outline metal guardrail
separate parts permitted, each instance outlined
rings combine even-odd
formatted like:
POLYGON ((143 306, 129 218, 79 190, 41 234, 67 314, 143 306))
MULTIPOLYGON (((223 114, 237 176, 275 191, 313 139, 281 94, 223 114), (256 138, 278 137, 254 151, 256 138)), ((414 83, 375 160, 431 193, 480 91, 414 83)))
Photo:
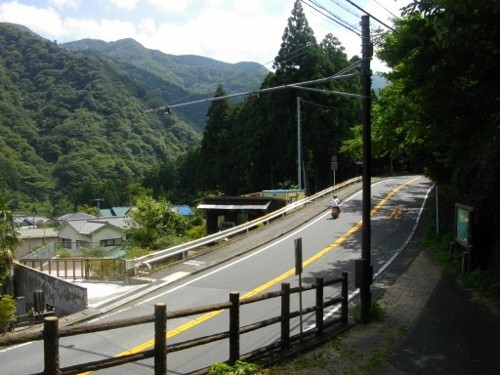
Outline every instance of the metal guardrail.
POLYGON ((362 177, 356 177, 326 189, 313 195, 292 203, 284 207, 273 212, 253 220, 225 230, 189 242, 156 252, 156 253, 145 256, 127 260, 126 265, 126 270, 136 269, 142 266, 150 270, 152 264, 180 254, 183 254, 214 242, 223 240, 229 236, 232 236, 247 232, 263 224, 268 224, 271 220, 284 216, 288 213, 304 207, 306 205, 318 199, 324 198, 324 196, 350 185, 361 182, 362 177))

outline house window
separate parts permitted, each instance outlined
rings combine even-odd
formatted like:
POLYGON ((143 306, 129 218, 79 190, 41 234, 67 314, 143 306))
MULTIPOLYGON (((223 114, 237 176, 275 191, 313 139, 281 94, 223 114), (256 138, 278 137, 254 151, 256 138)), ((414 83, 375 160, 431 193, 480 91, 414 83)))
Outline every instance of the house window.
POLYGON ((77 240, 76 243, 76 247, 77 249, 84 248, 90 248, 91 246, 90 247, 90 242, 86 241, 77 240))
POLYGON ((71 249, 72 242, 71 239, 66 238, 62 238, 62 247, 67 249, 71 249))
POLYGON ((121 245, 123 242, 122 238, 114 238, 116 239, 111 239, 101 240, 100 242, 101 246, 105 247, 116 246, 121 245))

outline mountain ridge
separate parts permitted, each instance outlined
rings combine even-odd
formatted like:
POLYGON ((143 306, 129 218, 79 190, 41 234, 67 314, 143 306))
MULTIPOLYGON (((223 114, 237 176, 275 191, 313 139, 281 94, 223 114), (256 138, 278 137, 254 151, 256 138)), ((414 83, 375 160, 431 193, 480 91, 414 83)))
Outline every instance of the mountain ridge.
MULTIPOLYGON (((174 61, 169 66, 170 70, 163 70, 157 65, 138 64, 152 56, 162 61, 168 60, 160 52, 147 50, 133 40, 116 43, 98 42, 101 48, 114 47, 114 56, 91 48, 73 52, 34 33, 22 25, 0 23, 0 159, 0 192, 9 196, 17 208, 35 202, 52 202, 59 212, 74 210, 75 204, 90 203, 95 197, 104 198, 109 206, 130 203, 135 183, 140 183, 153 167, 167 160, 172 161, 200 144, 207 109, 196 110, 193 105, 183 112, 180 107, 171 117, 159 113, 145 114, 146 109, 155 108, 176 100, 207 98, 214 94, 196 92, 189 80, 199 80, 198 88, 214 86, 222 80, 231 80, 241 72, 239 64, 235 71, 219 71, 190 66, 174 61), (175 67, 181 67, 179 84, 166 79, 175 67), (144 59, 133 54, 145 53, 144 59), (203 77, 208 75, 210 81, 203 81, 203 77), (127 51, 127 46, 136 49, 127 51)), ((260 83, 254 82, 243 91, 256 90, 260 83)), ((187 57, 200 63, 203 59, 187 57)))

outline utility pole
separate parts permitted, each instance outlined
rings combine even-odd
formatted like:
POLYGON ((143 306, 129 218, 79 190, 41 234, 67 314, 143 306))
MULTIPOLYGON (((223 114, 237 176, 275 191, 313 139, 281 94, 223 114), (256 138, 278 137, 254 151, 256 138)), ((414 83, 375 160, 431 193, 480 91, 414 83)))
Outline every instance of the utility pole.
POLYGON ((302 189, 302 149, 301 145, 302 141, 301 130, 301 113, 300 102, 301 98, 297 95, 297 164, 298 168, 297 175, 297 181, 298 189, 302 189))
POLYGON ((362 82, 362 111, 363 129, 362 133, 363 145, 362 202, 362 258, 357 262, 356 273, 356 278, 360 287, 361 309, 361 321, 366 324, 370 322, 371 296, 371 292, 370 287, 373 280, 373 269, 371 265, 371 228, 370 224, 371 202, 371 75, 370 62, 372 55, 372 44, 370 40, 369 17, 365 15, 361 17, 362 39, 361 84, 362 82))

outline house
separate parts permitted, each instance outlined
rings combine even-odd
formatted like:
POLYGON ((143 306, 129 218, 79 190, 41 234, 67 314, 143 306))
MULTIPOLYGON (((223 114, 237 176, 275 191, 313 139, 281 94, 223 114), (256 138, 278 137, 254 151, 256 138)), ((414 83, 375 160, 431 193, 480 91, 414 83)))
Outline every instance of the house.
POLYGON ((33 251, 50 243, 59 241, 58 235, 58 231, 54 228, 47 227, 47 228, 31 228, 21 228, 17 229, 18 237, 20 243, 16 250, 16 259, 21 259, 23 258, 33 251))
POLYGON ((126 230, 128 225, 126 217, 116 217, 98 218, 93 216, 84 218, 79 215, 73 215, 59 226, 59 238, 63 248, 67 249, 74 255, 79 255, 79 249, 84 248, 90 248, 101 247, 105 249, 107 253, 115 250, 120 247, 126 241, 126 230), (81 218, 75 220, 72 218, 81 218))
POLYGON ((129 213, 132 208, 133 207, 111 207, 113 208, 105 209, 100 209, 99 213, 99 217, 101 218, 118 217, 123 217, 128 216, 129 213))

